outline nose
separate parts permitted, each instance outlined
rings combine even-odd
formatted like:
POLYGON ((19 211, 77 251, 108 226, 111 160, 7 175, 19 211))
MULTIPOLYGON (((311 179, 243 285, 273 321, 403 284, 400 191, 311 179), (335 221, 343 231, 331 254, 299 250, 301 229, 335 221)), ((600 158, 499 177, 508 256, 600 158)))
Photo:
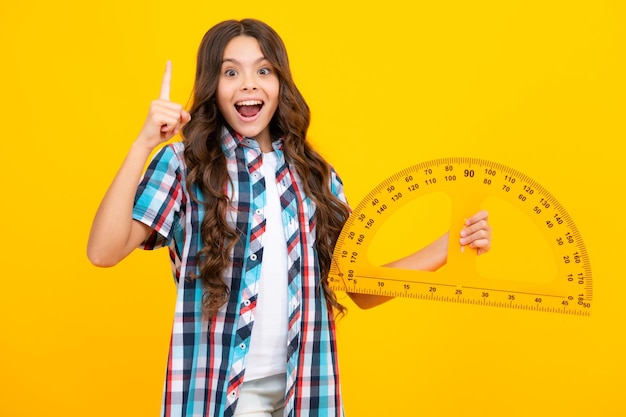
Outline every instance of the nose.
POLYGON ((247 75, 243 80, 242 86, 242 90, 247 92, 249 91, 253 91, 257 90, 257 85, 254 79, 254 75, 247 75))

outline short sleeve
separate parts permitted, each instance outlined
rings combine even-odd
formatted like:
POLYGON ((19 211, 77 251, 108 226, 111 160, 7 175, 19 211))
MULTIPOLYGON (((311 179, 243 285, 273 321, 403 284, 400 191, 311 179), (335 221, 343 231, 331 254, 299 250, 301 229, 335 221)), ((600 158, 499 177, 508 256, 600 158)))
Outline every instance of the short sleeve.
POLYGON ((331 168, 331 192, 341 201, 348 205, 348 203, 344 190, 343 182, 332 166, 331 168))
POLYGON ((173 145, 169 145, 162 148, 151 161, 137 189, 133 211, 133 219, 145 224, 154 230, 152 234, 139 246, 143 249, 154 249, 169 245, 171 241, 176 224, 180 221, 180 214, 183 197, 181 163, 173 145))

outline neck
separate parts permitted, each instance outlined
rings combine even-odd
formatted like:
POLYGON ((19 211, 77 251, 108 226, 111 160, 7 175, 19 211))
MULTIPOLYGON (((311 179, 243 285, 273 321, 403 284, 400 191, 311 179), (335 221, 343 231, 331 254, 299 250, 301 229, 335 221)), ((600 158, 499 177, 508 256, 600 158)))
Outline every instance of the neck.
POLYGON ((259 145, 261 151, 266 153, 268 152, 272 152, 273 150, 271 138, 268 132, 263 131, 255 139, 259 145))

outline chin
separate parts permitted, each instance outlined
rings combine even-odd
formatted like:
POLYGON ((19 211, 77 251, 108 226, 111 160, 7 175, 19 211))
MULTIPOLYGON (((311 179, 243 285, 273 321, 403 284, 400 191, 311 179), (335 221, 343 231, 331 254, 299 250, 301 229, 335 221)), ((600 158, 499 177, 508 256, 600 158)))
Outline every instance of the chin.
POLYGON ((249 129, 243 128, 243 129, 235 127, 233 129, 238 133, 243 136, 249 138, 256 138, 261 132, 255 129, 249 129))
POLYGON ((260 135, 263 134, 266 129, 269 133, 269 126, 260 127, 256 126, 236 124, 230 126, 240 134, 246 137, 255 138, 260 135))

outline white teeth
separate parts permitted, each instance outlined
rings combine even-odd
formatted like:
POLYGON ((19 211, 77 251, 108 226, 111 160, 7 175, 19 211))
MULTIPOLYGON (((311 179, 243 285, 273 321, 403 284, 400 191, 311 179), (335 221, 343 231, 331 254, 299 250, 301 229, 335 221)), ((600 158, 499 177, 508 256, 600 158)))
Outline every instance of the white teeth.
POLYGON ((237 106, 245 106, 262 105, 263 103, 262 101, 258 100, 245 100, 236 103, 237 106))

